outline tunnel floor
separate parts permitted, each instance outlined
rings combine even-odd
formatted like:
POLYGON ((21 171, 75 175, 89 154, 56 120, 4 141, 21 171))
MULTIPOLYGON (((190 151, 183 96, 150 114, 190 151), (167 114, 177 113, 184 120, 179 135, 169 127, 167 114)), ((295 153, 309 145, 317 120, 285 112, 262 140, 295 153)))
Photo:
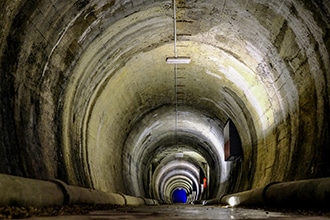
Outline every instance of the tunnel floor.
POLYGON ((121 207, 109 210, 93 211, 86 215, 54 216, 56 217, 43 217, 29 218, 38 220, 47 219, 68 219, 72 220, 85 219, 307 219, 329 219, 330 217, 328 214, 324 213, 285 212, 260 209, 232 208, 217 206, 186 205, 183 204, 178 204, 174 205, 144 206, 131 207, 133 206, 121 207))

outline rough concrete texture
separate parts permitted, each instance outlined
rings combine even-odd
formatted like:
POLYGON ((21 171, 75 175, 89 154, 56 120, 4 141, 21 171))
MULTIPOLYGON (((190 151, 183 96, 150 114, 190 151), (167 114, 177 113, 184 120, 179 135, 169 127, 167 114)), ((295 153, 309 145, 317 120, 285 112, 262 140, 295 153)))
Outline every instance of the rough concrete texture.
POLYGON ((220 194, 260 187, 270 182, 330 176, 329 99, 330 3, 326 0, 292 0, 286 1, 248 0, 180 0, 176 1, 177 15, 177 47, 179 55, 192 57, 190 65, 178 65, 176 75, 174 66, 166 64, 165 58, 173 55, 173 36, 172 1, 139 1, 69 0, 22 0, 12 1, 6 0, 0 2, 0 111, 0 172, 40 179, 58 178, 70 184, 111 192, 131 193, 135 196, 152 196, 158 186, 150 185, 150 181, 161 174, 154 171, 173 162, 179 166, 181 159, 189 163, 186 173, 175 174, 169 170, 161 172, 170 175, 158 197, 170 197, 174 187, 184 187, 191 191, 200 180, 200 176, 194 177, 194 166, 209 174, 209 187, 202 196, 212 197, 220 194), (234 122, 242 140, 244 159, 232 162, 223 162, 222 128, 229 117, 234 122), (139 142, 131 143, 129 138, 141 133, 139 142), (180 151, 186 156, 180 159, 174 156, 180 151), (156 124, 164 129, 152 129, 156 124), (187 180, 172 180, 176 176, 187 180), (167 116, 161 112, 167 108, 167 116), (184 117, 183 111, 192 117, 184 117), (136 184, 132 190, 129 183, 136 184), (213 129, 215 122, 219 128, 213 129))
POLYGON ((49 219, 93 219, 97 218, 106 219, 298 219, 310 219, 317 220, 328 219, 329 213, 322 213, 301 211, 291 212, 281 212, 277 210, 248 209, 244 208, 229 208, 217 206, 207 206, 209 207, 201 206, 175 205, 163 205, 161 206, 156 206, 151 209, 150 206, 134 207, 118 207, 114 209, 108 210, 92 211, 88 214, 83 216, 82 215, 68 216, 46 217, 41 217, 31 218, 36 220, 49 219))

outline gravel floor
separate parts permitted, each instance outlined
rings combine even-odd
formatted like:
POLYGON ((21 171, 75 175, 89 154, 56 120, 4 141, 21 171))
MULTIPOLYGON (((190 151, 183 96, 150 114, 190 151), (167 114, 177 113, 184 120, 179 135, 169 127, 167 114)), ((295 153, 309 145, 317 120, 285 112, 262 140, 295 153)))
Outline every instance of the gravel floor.
POLYGON ((118 206, 110 205, 73 205, 71 206, 55 206, 42 208, 28 207, 14 207, 8 206, 0 207, 0 219, 6 219, 27 218, 41 216, 49 216, 72 215, 81 215, 86 214, 92 211, 99 210, 106 210, 118 208, 118 206))
MULTIPOLYGON (((52 216, 75 215, 85 215, 93 211, 104 210, 112 210, 120 208, 120 206, 112 205, 74 205, 70 206, 55 206, 42 208, 28 207, 14 207, 10 206, 0 207, 0 219, 10 219, 25 218, 47 216, 52 216)), ((317 216, 330 217, 330 209, 324 210, 317 210, 295 209, 283 209, 261 208, 252 208, 258 210, 263 210, 265 213, 270 212, 280 212, 288 214, 292 214, 306 216, 317 216)), ((252 207, 244 207, 248 210, 252 207)))

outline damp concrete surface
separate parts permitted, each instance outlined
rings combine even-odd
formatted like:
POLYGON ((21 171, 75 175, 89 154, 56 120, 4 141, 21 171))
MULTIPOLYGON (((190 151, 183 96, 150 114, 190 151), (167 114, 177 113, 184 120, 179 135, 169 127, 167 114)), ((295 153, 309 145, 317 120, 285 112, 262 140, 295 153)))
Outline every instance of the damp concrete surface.
POLYGON ((297 219, 330 219, 330 216, 325 213, 317 212, 319 213, 302 211, 272 211, 264 209, 230 208, 232 207, 218 206, 186 205, 181 204, 176 205, 169 205, 147 206, 135 206, 119 207, 111 210, 93 211, 86 215, 75 215, 48 217, 43 217, 29 218, 39 220, 48 219, 68 219, 72 220, 97 219, 297 219))

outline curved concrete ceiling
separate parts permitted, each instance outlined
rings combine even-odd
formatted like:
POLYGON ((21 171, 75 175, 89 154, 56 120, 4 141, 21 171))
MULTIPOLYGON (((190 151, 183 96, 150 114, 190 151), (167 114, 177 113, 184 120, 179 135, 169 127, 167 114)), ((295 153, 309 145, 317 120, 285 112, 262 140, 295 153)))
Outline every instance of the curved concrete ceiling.
POLYGON ((165 59, 174 55, 173 46, 173 14, 171 1, 110 1, 96 0, 84 1, 50 0, 42 2, 21 0, 13 2, 3 2, 0 8, 2 33, 0 38, 1 80, 1 109, 0 162, 0 172, 37 178, 59 178, 71 184, 95 188, 105 191, 120 192, 168 199, 175 188, 193 187, 191 183, 198 185, 196 191, 201 192, 201 172, 207 178, 209 190, 203 195, 211 197, 234 191, 258 187, 271 182, 325 176, 330 175, 329 163, 326 156, 330 152, 329 117, 329 91, 330 5, 328 1, 291 0, 287 1, 251 0, 203 0, 199 1, 177 0, 177 47, 179 55, 191 57, 191 64, 174 66, 166 63, 165 59), (244 159, 231 162, 224 162, 223 127, 228 118, 232 120, 236 126, 242 142, 244 159), (174 163, 173 172, 165 171, 163 176, 156 170, 174 163), (181 160, 190 165, 184 169, 180 167, 181 160), (149 182, 156 178, 160 182, 153 185, 149 182), (161 185, 163 191, 155 194, 161 185), (161 181, 162 177, 174 182, 161 181))

